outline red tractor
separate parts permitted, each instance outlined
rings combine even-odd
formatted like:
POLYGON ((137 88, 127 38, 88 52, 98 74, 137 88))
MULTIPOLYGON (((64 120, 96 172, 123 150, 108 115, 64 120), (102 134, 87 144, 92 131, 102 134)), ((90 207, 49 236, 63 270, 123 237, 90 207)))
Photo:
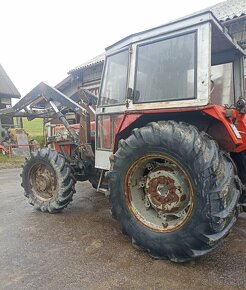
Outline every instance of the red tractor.
MULTIPOLYGON (((183 262, 205 254, 216 248, 227 235, 236 221, 239 213, 245 210, 246 196, 246 125, 243 64, 244 53, 210 12, 204 12, 140 33, 131 35, 107 48, 100 94, 96 111, 96 122, 90 126, 88 114, 80 105, 48 86, 42 83, 33 90, 12 109, 13 114, 25 107, 26 115, 30 118, 55 115, 59 117, 67 131, 58 131, 56 135, 49 138, 50 146, 32 154, 23 167, 22 182, 26 196, 35 208, 52 213, 60 211, 69 204, 75 191, 74 186, 76 181, 90 180, 94 187, 108 189, 107 194, 112 204, 112 216, 118 220, 122 232, 130 237, 134 246, 146 250, 151 256, 159 258, 168 258, 173 261, 183 262), (80 126, 70 126, 63 114, 65 108, 80 114, 80 126), (37 102, 41 97, 47 104, 42 108, 26 107, 27 102, 37 102), (95 138, 91 133, 95 129, 95 138)), ((90 96, 89 92, 84 91, 84 95, 90 96)))

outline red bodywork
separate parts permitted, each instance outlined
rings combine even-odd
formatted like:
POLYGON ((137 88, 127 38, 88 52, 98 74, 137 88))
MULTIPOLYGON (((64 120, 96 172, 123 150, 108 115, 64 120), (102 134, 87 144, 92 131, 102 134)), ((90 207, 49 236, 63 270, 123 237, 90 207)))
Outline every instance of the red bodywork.
MULTIPOLYGON (((246 150, 246 115, 241 113, 234 109, 227 109, 223 107, 216 105, 211 105, 205 107, 169 109, 148 110, 138 111, 134 111, 124 112, 124 114, 118 114, 117 117, 118 121, 116 126, 113 127, 113 143, 111 143, 111 147, 115 153, 117 149, 117 144, 119 140, 119 136, 123 130, 124 130, 128 127, 140 117, 146 114, 159 114, 172 113, 191 112, 198 111, 205 115, 209 116, 219 121, 220 127, 226 130, 217 130, 213 137, 219 144, 223 143, 223 149, 229 152, 240 152, 246 150), (231 125, 234 125, 238 130, 241 136, 237 137, 231 125), (230 111, 230 114, 227 113, 230 111)), ((104 116, 109 118, 104 121, 104 132, 108 132, 102 136, 105 138, 104 143, 108 145, 107 150, 110 144, 109 134, 112 123, 110 120, 111 116, 104 116)))
MULTIPOLYGON (((62 142, 63 149, 68 156, 70 156, 71 152, 71 144, 68 142, 68 144, 66 144, 67 142, 62 142)), ((57 133, 60 133, 66 131, 66 129, 65 127, 61 125, 62 126, 56 126, 53 130, 53 135, 57 135, 57 133)), ((56 151, 62 153, 59 142, 55 142, 53 146, 56 151)), ((79 133, 80 125, 81 124, 72 124, 74 125, 69 125, 79 133)))
MULTIPOLYGON (((118 143, 121 133, 131 125, 138 119, 143 116, 149 114, 153 115, 158 114, 189 112, 199 111, 205 116, 209 116, 218 121, 219 127, 215 126, 214 131, 215 132, 212 137, 228 152, 240 152, 246 150, 246 115, 241 113, 234 109, 229 110, 223 107, 216 105, 205 106, 207 107, 184 108, 151 110, 133 111, 129 111, 121 114, 99 115, 98 118, 98 124, 97 129, 95 121, 91 122, 90 126, 91 134, 91 140, 95 141, 96 129, 98 137, 97 147, 103 149, 117 151, 118 143), (241 138, 237 137, 231 125, 235 125, 241 136, 241 138), (222 127, 225 130, 221 130, 222 127)), ((62 144, 65 151, 69 156, 71 151, 70 144, 62 144)), ((55 128, 54 132, 55 134, 65 129, 62 125, 55 128)), ((75 124, 70 126, 79 132, 80 124, 75 124)), ((60 153, 60 148, 59 143, 55 143, 55 149, 60 153)))

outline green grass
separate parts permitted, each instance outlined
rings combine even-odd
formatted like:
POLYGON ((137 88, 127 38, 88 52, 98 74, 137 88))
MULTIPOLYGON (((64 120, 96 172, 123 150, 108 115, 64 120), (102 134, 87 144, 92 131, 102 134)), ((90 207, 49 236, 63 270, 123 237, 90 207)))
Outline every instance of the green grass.
POLYGON ((25 158, 26 157, 9 157, 5 155, 0 154, 0 169, 10 168, 19 167, 23 164, 24 164, 25 158))
POLYGON ((26 131, 26 132, 32 136, 43 136, 43 119, 38 118, 31 121, 28 121, 27 118, 22 118, 23 120, 23 127, 26 131))
POLYGON ((43 119, 39 118, 35 119, 31 121, 28 121, 27 118, 22 117, 23 123, 23 127, 28 134, 28 139, 30 140, 34 139, 37 140, 40 145, 43 146, 45 142, 43 134, 43 119))
MULTIPOLYGON (((38 141, 38 143, 42 146, 44 145, 43 128, 43 119, 35 119, 31 121, 28 121, 27 118, 23 118, 23 126, 24 130, 28 133, 28 139, 30 140, 34 139, 38 141)), ((0 155, 0 169, 10 168, 19 167, 24 163, 25 158, 23 157, 11 157, 1 154, 0 155)))

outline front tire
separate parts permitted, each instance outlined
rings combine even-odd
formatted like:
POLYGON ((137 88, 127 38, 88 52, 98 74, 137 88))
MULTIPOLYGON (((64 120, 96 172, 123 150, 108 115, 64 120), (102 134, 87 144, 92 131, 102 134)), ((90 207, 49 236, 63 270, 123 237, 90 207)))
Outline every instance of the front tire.
POLYGON ((35 152, 31 152, 30 158, 25 162, 21 176, 22 176, 22 186, 24 189, 24 194, 28 199, 30 204, 34 206, 35 208, 44 212, 55 213, 59 212, 65 208, 72 200, 72 197, 75 192, 75 179, 72 173, 72 168, 67 162, 62 154, 58 153, 54 150, 48 148, 44 148, 35 152))
POLYGON ((132 135, 125 140, 121 141, 118 150, 114 156, 110 176, 110 196, 112 204, 112 214, 119 221, 121 230, 131 238, 134 246, 148 251, 151 256, 158 258, 167 258, 176 262, 184 262, 205 254, 218 246, 222 240, 229 232, 236 220, 237 213, 236 208, 240 193, 234 166, 229 156, 219 149, 215 141, 211 140, 205 133, 199 133, 195 127, 187 124, 170 121, 161 121, 133 131, 132 135))

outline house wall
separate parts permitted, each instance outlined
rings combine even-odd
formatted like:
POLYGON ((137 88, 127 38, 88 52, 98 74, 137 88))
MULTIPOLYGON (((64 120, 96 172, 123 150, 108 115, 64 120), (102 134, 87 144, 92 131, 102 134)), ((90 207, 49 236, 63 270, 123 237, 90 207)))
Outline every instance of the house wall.
MULTIPOLYGON (((82 100, 86 102, 83 98, 82 94, 80 93, 80 89, 86 89, 98 97, 99 92, 103 67, 103 62, 98 62, 100 63, 93 64, 87 67, 82 68, 70 74, 69 78, 63 83, 61 85, 57 84, 56 88, 67 96, 70 97, 76 96, 81 96, 82 100)), ((81 104, 85 109, 89 111, 91 121, 95 121, 95 117, 92 111, 85 105, 81 104)), ((54 119, 49 123, 54 124, 61 124, 60 119, 54 119)), ((52 130, 48 129, 48 135, 51 136, 51 131, 52 130)), ((79 122, 78 118, 74 122, 79 122)), ((91 106, 95 108, 95 104, 91 106)))
POLYGON ((224 24, 227 28, 229 32, 239 43, 245 50, 246 48, 246 17, 241 17, 243 18, 238 17, 240 18, 236 18, 236 20, 225 22, 225 24, 224 24))

